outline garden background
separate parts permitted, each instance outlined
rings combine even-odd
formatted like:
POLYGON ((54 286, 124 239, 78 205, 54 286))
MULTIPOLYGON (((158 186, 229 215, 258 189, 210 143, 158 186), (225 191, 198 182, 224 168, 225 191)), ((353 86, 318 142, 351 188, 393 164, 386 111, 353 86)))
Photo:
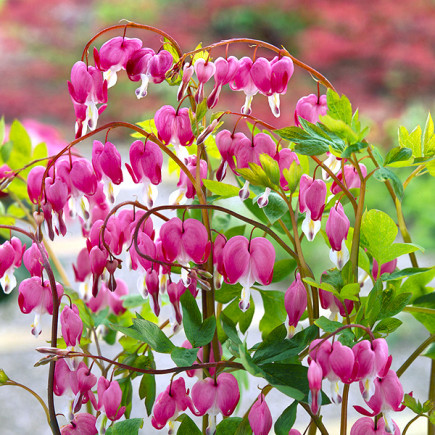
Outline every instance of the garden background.
MULTIPOLYGON (((339 92, 347 95, 371 129, 369 142, 388 148, 397 146, 397 126, 404 125, 411 130, 418 124, 424 125, 427 112, 435 109, 435 2, 431 0, 416 0, 411 3, 401 0, 337 0, 293 1, 165 0, 0 0, 0 112, 9 124, 16 118, 33 128, 36 136, 41 127, 35 121, 57 128, 54 137, 59 144, 73 140, 74 113, 66 84, 73 64, 80 58, 82 50, 88 39, 102 28, 116 23, 123 18, 159 27, 173 35, 185 50, 194 49, 201 40, 204 45, 218 40, 242 36, 264 40, 278 46, 283 45, 294 55, 323 73, 334 85, 339 92)), ((30 333, 28 319, 18 311, 16 302, 17 292, 7 297, 0 293, 0 364, 10 376, 44 394, 45 378, 38 375, 38 369, 28 370, 40 358, 33 349, 37 345, 30 333)), ((403 203, 404 213, 414 242, 426 248, 426 258, 435 257, 435 196, 433 188, 427 188, 427 178, 422 177, 408 187, 403 203)), ((47 431, 43 415, 32 398, 23 391, 0 388, 0 434, 43 434, 47 431)), ((128 119, 132 122, 144 120, 176 90, 167 86, 154 87, 147 99, 136 101, 132 85, 124 76, 115 88, 111 89, 111 103, 104 115, 105 121, 128 119)), ((406 356, 400 357, 400 348, 406 349, 406 354, 423 340, 425 332, 409 314, 403 313, 410 325, 407 331, 402 331, 403 343, 389 342, 397 366, 406 356)), ((429 359, 419 358, 410 374, 425 370, 424 380, 404 378, 404 390, 426 395, 429 359)), ((315 85, 309 78, 296 74, 289 86, 299 87, 300 92, 286 95, 283 106, 294 107, 297 96, 315 92, 315 85)), ((55 249, 61 260, 71 272, 71 258, 82 246, 75 243, 74 233, 65 243, 57 242, 55 249)), ((368 205, 388 212, 392 202, 387 200, 384 186, 379 183, 368 192, 368 205)), ((295 124, 288 110, 276 121, 266 105, 262 110, 253 101, 258 117, 282 127, 295 124)), ((319 271, 329 260, 317 252, 312 252, 307 261, 317 256, 319 271)), ((134 404, 133 415, 144 414, 143 404, 134 404)), ((271 403, 270 407, 278 413, 284 405, 271 403)), ((339 414, 331 405, 326 418, 339 414)), ((417 423, 408 433, 420 434, 417 423)), ((139 33, 146 46, 148 35, 139 33)), ((81 148, 82 153, 89 155, 91 149, 81 148)), ((128 36, 140 35, 130 29, 128 36)), ((129 144, 120 144, 125 153, 129 144)), ((226 106, 225 93, 220 104, 226 106)), ((408 418, 404 415, 397 415, 397 420, 408 418)), ((114 132, 112 139, 115 143, 118 132, 114 132)), ((251 401, 258 392, 253 391, 251 401)))

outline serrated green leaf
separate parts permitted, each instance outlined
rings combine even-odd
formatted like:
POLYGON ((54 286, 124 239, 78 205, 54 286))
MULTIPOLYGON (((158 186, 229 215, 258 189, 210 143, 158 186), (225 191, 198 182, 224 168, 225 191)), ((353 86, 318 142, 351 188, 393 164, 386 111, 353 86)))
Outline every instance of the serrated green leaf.
POLYGON ((134 418, 117 422, 112 426, 108 427, 106 431, 106 435, 138 435, 139 429, 143 427, 143 418, 134 418))
POLYGON ((156 386, 155 375, 145 373, 142 377, 139 388, 139 396, 141 400, 145 400, 145 406, 148 417, 151 415, 155 399, 156 393, 156 386))
POLYGON ((298 402, 294 401, 291 405, 287 407, 276 421, 274 426, 274 430, 276 435, 288 435, 290 430, 293 426, 296 419, 297 409, 298 402))
POLYGON ((359 140, 359 135, 354 131, 350 125, 345 123, 343 120, 339 120, 334 118, 329 115, 319 117, 321 123, 322 123, 332 132, 333 132, 343 139, 349 144, 356 144, 359 140))
POLYGON ((406 394, 405 393, 403 402, 405 405, 407 407, 417 414, 420 414, 422 411, 422 407, 421 405, 415 398, 408 394, 406 394))

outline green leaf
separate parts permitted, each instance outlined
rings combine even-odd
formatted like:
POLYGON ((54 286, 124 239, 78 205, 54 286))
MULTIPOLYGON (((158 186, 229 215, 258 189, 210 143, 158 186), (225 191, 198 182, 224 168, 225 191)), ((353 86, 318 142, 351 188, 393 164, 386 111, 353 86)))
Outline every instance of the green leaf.
POLYGON ((350 144, 354 144, 358 142, 360 136, 353 130, 351 126, 347 124, 342 120, 335 119, 329 115, 319 117, 321 123, 325 125, 328 129, 330 131, 336 134, 350 144))
POLYGON ((180 299, 183 311, 183 324, 186 336, 193 347, 201 347, 211 342, 216 328, 216 320, 214 316, 208 317, 203 323, 201 320, 201 314, 195 300, 190 292, 185 292, 180 299))
POLYGON ((191 366, 195 361, 197 357, 198 348, 187 349, 182 347, 176 347, 171 353, 171 357, 172 359, 178 367, 182 367, 191 366))
POLYGON ((402 243, 394 243, 398 230, 396 225, 392 219, 385 212, 373 209, 363 214, 361 229, 361 243, 367 248, 369 252, 378 262, 378 264, 384 264, 402 255, 414 252, 420 248, 415 245, 402 243))
POLYGON ((417 126, 410 134, 405 127, 401 126, 399 128, 399 143, 401 147, 406 147, 411 149, 413 157, 422 157, 422 151, 421 147, 422 141, 422 131, 420 126, 417 126))
POLYGON ((404 268, 406 269, 399 270, 394 272, 390 274, 383 274, 382 276, 382 280, 385 281, 390 281, 400 279, 411 276, 417 275, 428 271, 432 269, 433 268, 404 268))
POLYGON ((298 401, 307 400, 309 392, 307 374, 308 368, 299 364, 266 363, 260 366, 263 371, 264 371, 266 380, 282 392, 298 401))
POLYGON ((253 185, 273 188, 273 185, 270 184, 270 181, 265 172, 260 166, 254 163, 250 162, 249 164, 249 168, 238 168, 237 171, 248 181, 253 185))
POLYGON ((398 162, 406 161, 412 158, 412 150, 409 148, 399 147, 395 147, 389 151, 385 158, 385 166, 398 162))
MULTIPOLYGON (((246 417, 242 419, 242 421, 234 434, 235 435, 251 435, 252 433, 252 431, 248 418, 246 417)), ((229 435, 229 434, 230 433, 226 434, 229 435)))
POLYGON ((216 435, 224 435, 235 434, 237 429, 243 421, 243 418, 239 417, 231 417, 223 420, 217 425, 216 430, 216 435))
POLYGON ((285 321, 287 314, 285 310, 284 301, 285 293, 280 291, 266 290, 261 290, 259 292, 263 301, 264 310, 264 314, 259 324, 259 328, 262 333, 263 338, 269 334, 275 328, 285 321))
POLYGON ((434 124, 430 113, 428 113, 428 117, 427 118, 423 136, 423 147, 424 155, 427 156, 431 156, 435 154, 435 145, 434 124))
POLYGON ((362 150, 368 147, 368 143, 366 142, 357 142, 347 147, 344 151, 341 156, 343 158, 350 158, 353 153, 357 153, 362 150))
POLYGON ((181 422, 181 424, 178 429, 177 434, 178 435, 201 435, 202 433, 197 426, 189 416, 185 414, 181 414, 176 420, 181 422))
POLYGON ((287 407, 276 421, 274 426, 274 430, 276 435, 288 435, 290 430, 293 426, 295 422, 296 418, 297 408, 298 402, 294 401, 291 405, 287 407))
POLYGON ((408 304, 412 297, 412 293, 401 293, 395 297, 391 297, 387 292, 384 292, 383 301, 381 311, 379 318, 382 319, 393 316, 401 312, 406 305, 408 304))
POLYGON ((236 297, 240 297, 241 291, 242 288, 240 284, 237 284, 231 285, 224 282, 223 281, 221 289, 217 290, 216 289, 215 295, 216 301, 225 304, 231 301, 236 297))
POLYGON ((133 321, 133 327, 140 335, 140 340, 148 344, 151 348, 160 353, 171 353, 175 346, 164 333, 156 324, 145 319, 139 318, 135 318, 133 321))
POLYGON ((125 412, 125 417, 128 419, 130 416, 132 405, 132 388, 131 377, 125 377, 123 378, 119 378, 117 381, 121 389, 122 393, 122 398, 120 406, 124 406, 126 407, 125 412))
POLYGON ((422 354, 422 356, 425 356, 435 360, 435 343, 432 343, 422 354))
POLYGON ((292 259, 282 259, 284 260, 279 260, 275 262, 273 270, 273 276, 272 283, 279 282, 285 279, 286 278, 295 270, 296 266, 296 261, 292 259))
POLYGON ((327 93, 327 104, 328 108, 327 115, 335 119, 340 120, 349 125, 351 125, 352 121, 352 107, 350 102, 348 98, 344 95, 340 97, 338 93, 328 88, 327 93))
POLYGON ((139 396, 141 400, 145 399, 145 406, 148 416, 151 416, 152 410, 154 404, 156 393, 156 386, 155 375, 145 373, 142 377, 139 388, 139 396))
POLYGON ((141 306, 146 302, 142 296, 138 294, 131 294, 122 296, 121 297, 123 307, 127 309, 134 308, 141 306))
POLYGON ((225 333, 231 341, 238 345, 242 345, 242 342, 239 337, 236 329, 235 324, 232 320, 223 313, 221 313, 219 317, 221 321, 223 329, 225 333))
MULTIPOLYGON (((237 197, 239 194, 239 187, 233 185, 227 184, 214 180, 210 180, 204 179, 203 182, 207 189, 208 189, 213 193, 223 198, 237 197)), ((252 192, 250 196, 253 196, 252 192)))
POLYGON ((394 192, 400 201, 403 199, 404 190, 403 189, 403 185, 398 176, 389 169, 384 167, 380 167, 374 174, 374 178, 382 182, 390 181, 393 188, 394 192))
POLYGON ((138 435, 139 429, 143 427, 143 418, 134 418, 117 422, 106 430, 106 435, 138 435))
POLYGON ((264 373, 262 369, 256 364, 253 361, 251 357, 246 348, 246 345, 240 344, 239 343, 238 349, 240 357, 241 362, 247 372, 254 376, 259 377, 264 377, 264 373))
POLYGON ((288 207, 285 201, 275 192, 271 192, 268 199, 269 199, 268 205, 262 209, 271 224, 273 224, 282 217, 288 212, 288 207))
POLYGON ((207 112, 207 100, 205 99, 199 103, 196 108, 195 118, 198 123, 203 119, 207 112))
MULTIPOLYGON (((149 119, 137 123, 142 129, 148 133, 152 134, 157 137, 159 135, 158 134, 154 119, 149 119)), ((136 137, 144 137, 141 133, 135 133, 131 136, 136 137)))
POLYGON ((11 169, 18 169, 29 163, 31 160, 32 147, 30 138, 22 124, 18 121, 14 120, 11 126, 9 134, 9 140, 12 144, 12 148, 6 162, 11 169))
POLYGON ((280 169, 278 163, 274 158, 269 155, 265 153, 264 154, 260 154, 259 158, 261 165, 271 182, 276 185, 279 185, 280 179, 280 169))
POLYGON ((386 318, 382 320, 376 325, 376 326, 373 332, 376 333, 380 333, 389 334, 393 332, 403 323, 401 320, 394 318, 386 318))
POLYGON ((415 398, 408 394, 406 394, 405 393, 403 402, 405 405, 407 407, 417 414, 421 414, 423 410, 422 411, 422 406, 415 398))
POLYGON ((346 299, 356 301, 360 300, 358 298, 358 296, 360 291, 360 287, 359 283, 352 283, 346 285, 341 289, 340 294, 340 298, 342 299, 346 299))

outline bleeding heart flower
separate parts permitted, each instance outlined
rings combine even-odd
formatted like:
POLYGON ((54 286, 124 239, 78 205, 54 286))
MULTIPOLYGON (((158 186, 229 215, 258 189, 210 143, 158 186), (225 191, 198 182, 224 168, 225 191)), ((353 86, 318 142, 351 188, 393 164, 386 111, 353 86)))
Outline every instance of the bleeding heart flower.
MULTIPOLYGON (((356 188, 360 188, 361 180, 357 170, 354 166, 350 165, 345 165, 342 171, 341 168, 337 174, 337 178, 349 189, 356 188), (344 181, 343 178, 343 172, 344 174, 344 181)), ((335 195, 342 191, 341 187, 334 181, 331 186, 331 193, 335 195)), ((360 163, 359 166, 362 176, 365 177, 367 176, 367 169, 364 164, 360 163)))
POLYGON ((315 360, 312 360, 309 365, 308 372, 308 379, 310 392, 310 396, 309 400, 311 409, 314 414, 316 414, 319 412, 321 404, 321 393, 322 379, 323 375, 322 373, 322 369, 319 364, 317 364, 315 360))
POLYGON ((336 265, 340 271, 349 259, 349 252, 345 243, 349 229, 350 223, 344 211, 342 204, 337 201, 334 207, 332 207, 326 224, 326 233, 331 244, 330 257, 331 261, 336 265))
POLYGON ((103 44, 99 52, 95 47, 94 50, 94 58, 96 65, 99 70, 104 71, 103 77, 107 82, 109 88, 115 85, 117 81, 117 72, 121 70, 125 70, 128 60, 134 52, 142 47, 142 40, 135 38, 120 37, 120 36, 111 39, 103 44))
POLYGON ((98 430, 96 428, 96 418, 94 415, 86 413, 80 413, 75 415, 73 420, 69 424, 62 427, 61 432, 62 435, 94 435, 98 434, 98 430))
POLYGON ((0 246, 0 283, 5 294, 9 294, 16 286, 16 279, 14 275, 15 268, 22 266, 21 265, 23 254, 26 248, 17 237, 12 237, 10 241, 7 241, 0 246))
POLYGON ((158 134, 159 139, 166 144, 170 143, 176 147, 180 146, 189 146, 195 138, 192 131, 190 120, 187 108, 181 108, 176 111, 172 106, 165 105, 156 112, 154 119, 158 134))
POLYGON ((221 57, 217 58, 214 63, 216 70, 214 76, 215 84, 213 89, 207 100, 208 108, 212 108, 216 106, 217 102, 218 102, 220 93, 223 86, 230 83, 234 78, 235 74, 237 73, 239 60, 233 56, 226 59, 221 57))
POLYGON ((355 422, 350 431, 350 435, 390 435, 391 433, 394 435, 400 435, 400 430, 397 424, 392 420, 393 426, 393 432, 386 431, 385 426, 385 421, 382 419, 377 420, 376 429, 375 428, 373 419, 368 417, 362 417, 355 422))
POLYGON ((310 94, 299 99, 296 105, 294 116, 296 125, 301 126, 299 121, 299 117, 304 119, 313 124, 319 123, 319 116, 323 116, 326 115, 328 109, 326 95, 318 96, 314 94, 310 94))
POLYGON ((288 318, 289 337, 293 337, 295 329, 302 315, 305 311, 307 307, 307 291, 302 281, 299 273, 296 274, 296 279, 290 286, 287 290, 285 294, 285 298, 284 303, 288 318))
POLYGON ((122 393, 121 389, 117 381, 108 381, 105 377, 101 376, 98 381, 97 389, 98 395, 98 404, 97 409, 101 410, 103 407, 107 417, 110 421, 115 421, 120 419, 124 413, 126 408, 125 405, 121 407, 122 393))
POLYGON ((238 69, 234 77, 234 79, 230 84, 230 89, 237 91, 241 90, 245 93, 246 97, 245 103, 241 110, 242 114, 250 114, 253 97, 258 91, 258 89, 255 84, 253 80, 251 75, 251 71, 253 64, 252 59, 248 57, 244 57, 238 61, 238 69))
POLYGON ((83 323, 80 317, 78 308, 74 304, 71 309, 67 304, 61 312, 60 319, 62 335, 67 346, 73 346, 79 345, 83 330, 83 323))
POLYGON ((263 394, 260 394, 256 402, 252 406, 248 416, 249 423, 254 435, 268 435, 273 423, 273 422, 270 410, 266 402, 263 394))
POLYGON ((275 251, 271 242, 262 237, 255 238, 249 241, 243 236, 235 236, 228 241, 225 246, 223 252, 223 260, 225 273, 224 278, 227 283, 232 284, 239 282, 243 287, 239 306, 242 311, 246 311, 249 307, 250 303, 250 293, 252 285, 257 281, 264 285, 270 285, 273 274, 273 267, 275 259, 275 251))
POLYGON ((204 85, 214 74, 216 70, 214 63, 209 61, 202 58, 198 58, 194 64, 194 68, 198 79, 198 88, 195 94, 195 100, 198 105, 204 98, 204 85))

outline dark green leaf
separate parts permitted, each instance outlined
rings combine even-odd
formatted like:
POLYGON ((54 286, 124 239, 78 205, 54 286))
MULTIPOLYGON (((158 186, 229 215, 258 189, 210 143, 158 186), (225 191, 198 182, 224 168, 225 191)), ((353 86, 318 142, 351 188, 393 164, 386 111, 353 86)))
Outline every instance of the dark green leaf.
POLYGON ((206 345, 212 340, 216 326, 215 318, 213 316, 208 318, 203 322, 201 322, 201 315, 196 302, 191 293, 186 291, 180 299, 183 311, 183 323, 186 336, 193 347, 200 347, 206 345))
POLYGON ((276 435, 288 435, 290 430, 293 426, 296 419, 296 415, 298 402, 294 401, 291 405, 286 408, 276 422, 275 421, 274 430, 276 435))
POLYGON ((394 318, 386 318, 382 320, 376 325, 376 326, 373 332, 378 333, 389 334, 395 331, 402 323, 402 321, 398 319, 394 318))
POLYGON ((412 151, 410 148, 396 147, 389 151, 385 158, 385 166, 396 162, 409 160, 412 156, 412 151))
POLYGON ((229 302, 235 298, 236 297, 240 297, 242 287, 239 283, 232 285, 228 284, 224 282, 223 281, 221 289, 217 290, 216 290, 215 294, 216 300, 217 301, 224 304, 229 302))
POLYGON ((412 297, 412 293, 402 293, 393 298, 388 297, 388 293, 384 293, 384 297, 380 314, 379 318, 382 319, 393 316, 401 312, 406 305, 408 304, 412 297))
POLYGON ((399 270, 387 275, 388 274, 383 274, 382 276, 382 280, 385 281, 390 281, 400 279, 407 277, 412 276, 426 272, 431 269, 429 268, 404 268, 406 269, 399 270))
POLYGON ((264 371, 266 380, 285 394, 297 400, 307 400, 309 392, 307 374, 308 368, 298 364, 291 364, 269 363, 267 364, 263 364, 259 367, 264 371), (286 388, 279 388, 281 387, 288 387, 286 388))
POLYGON ((199 103, 196 108, 195 118, 198 123, 203 119, 207 112, 207 100, 205 99, 199 103))
POLYGON ((238 335, 234 322, 223 313, 221 313, 219 317, 221 321, 223 329, 226 334, 230 340, 232 340, 235 344, 239 345, 243 344, 242 343, 238 335))
POLYGON ((142 377, 139 388, 139 396, 141 400, 145 399, 145 406, 148 416, 152 415, 151 414, 155 399, 156 393, 156 386, 155 375, 145 373, 142 377))
POLYGON ((252 434, 252 430, 248 419, 247 417, 245 418, 244 418, 238 427, 234 435, 250 435, 252 434))
POLYGON ((181 421, 181 424, 178 429, 177 434, 178 435, 201 435, 202 433, 190 417, 185 414, 181 414, 177 419, 177 421, 181 421))
POLYGON ((181 347, 176 347, 171 353, 171 357, 177 366, 182 367, 190 366, 195 362, 199 348, 194 348, 188 349, 181 347))
POLYGON ((405 394, 403 402, 407 407, 417 414, 420 414, 422 411, 422 406, 415 398, 408 394, 405 394))
POLYGON ((106 430, 106 435, 138 435, 139 429, 143 427, 143 418, 134 418, 117 422, 106 430))
MULTIPOLYGON (((288 212, 288 207, 285 201, 275 192, 271 192, 268 199, 269 199, 268 205, 262 209, 271 224, 273 224, 278 220, 285 214, 288 212)), ((253 201, 257 201, 255 197, 253 201)))
POLYGON ((140 335, 140 339, 149 345, 153 349, 158 352, 163 353, 171 353, 175 346, 157 325, 145 319, 135 318, 133 321, 133 326, 140 335))
POLYGON ((358 142, 356 143, 351 145, 347 147, 346 148, 343 152, 341 156, 343 158, 350 158, 353 153, 357 153, 362 150, 368 147, 368 143, 366 142, 358 142))

